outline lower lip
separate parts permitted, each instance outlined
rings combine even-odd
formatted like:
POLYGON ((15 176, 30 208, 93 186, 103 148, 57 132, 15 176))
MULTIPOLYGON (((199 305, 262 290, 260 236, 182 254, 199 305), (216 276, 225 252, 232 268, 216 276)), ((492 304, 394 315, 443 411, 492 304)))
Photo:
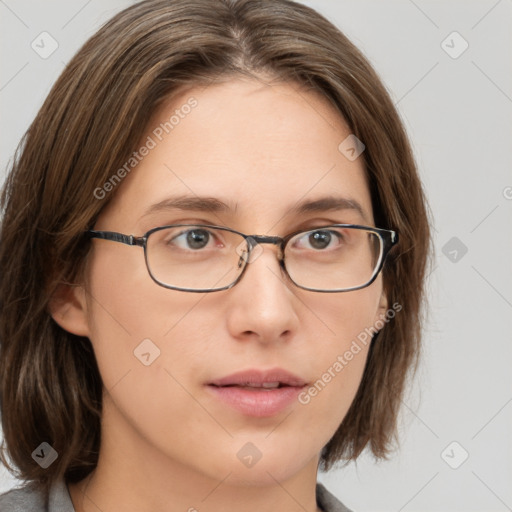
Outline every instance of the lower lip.
POLYGON ((211 385, 206 386, 215 396, 228 405, 246 415, 256 417, 268 417, 276 415, 284 410, 297 400, 298 395, 304 387, 288 386, 268 390, 260 389, 251 390, 233 386, 219 387, 211 385))

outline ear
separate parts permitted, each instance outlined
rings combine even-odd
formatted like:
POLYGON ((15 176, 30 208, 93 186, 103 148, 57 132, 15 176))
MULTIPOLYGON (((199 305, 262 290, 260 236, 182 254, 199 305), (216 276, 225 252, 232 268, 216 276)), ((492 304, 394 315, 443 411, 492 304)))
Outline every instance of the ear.
POLYGON ((376 321, 386 317, 386 313, 388 310, 388 302, 387 295, 384 289, 383 289, 380 296, 379 301, 378 307, 377 309, 374 323, 378 322, 376 321))
POLYGON ((64 284, 59 284, 49 303, 49 312, 57 324, 65 330, 73 334, 80 336, 89 337, 90 331, 88 321, 86 295, 83 286, 64 284))

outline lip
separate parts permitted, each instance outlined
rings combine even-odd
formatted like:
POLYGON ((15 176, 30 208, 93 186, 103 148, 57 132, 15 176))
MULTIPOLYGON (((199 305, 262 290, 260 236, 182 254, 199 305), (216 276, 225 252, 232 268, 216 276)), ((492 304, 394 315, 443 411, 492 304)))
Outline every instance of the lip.
POLYGON ((217 399, 247 416, 260 417, 268 417, 276 415, 283 411, 296 401, 298 395, 307 384, 305 380, 281 368, 267 370, 251 369, 235 373, 228 376, 213 380, 207 383, 206 387, 217 399), (278 388, 263 388, 264 384, 269 386, 273 383, 280 383, 278 388))

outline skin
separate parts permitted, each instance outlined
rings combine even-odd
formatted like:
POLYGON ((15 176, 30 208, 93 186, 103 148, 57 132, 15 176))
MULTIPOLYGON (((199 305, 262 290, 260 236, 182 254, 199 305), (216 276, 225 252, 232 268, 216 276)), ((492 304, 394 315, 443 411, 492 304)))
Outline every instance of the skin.
MULTIPOLYGON (((281 367, 313 383, 343 354, 361 331, 372 326, 387 307, 380 276, 367 288, 345 293, 317 293, 298 289, 281 274, 274 246, 266 245, 234 288, 204 295, 161 288, 149 277, 141 248, 94 239, 84 285, 65 290, 52 307, 53 318, 68 331, 91 338, 104 384, 102 442, 98 466, 91 476, 69 488, 76 512, 223 511, 239 507, 245 511, 317 511, 315 487, 320 453, 345 416, 360 383, 368 350, 366 346, 307 406, 298 403, 270 418, 248 417, 218 401, 205 388, 205 382, 245 369, 281 367), (150 366, 143 366, 132 351, 148 337, 162 352, 150 366), (263 454, 251 469, 241 463, 236 454, 249 441, 263 454)), ((336 149, 350 132, 342 118, 325 99, 294 84, 269 85, 257 80, 232 79, 211 86, 183 91, 155 112, 144 139, 192 96, 199 102, 120 184, 111 203, 102 212, 95 228, 140 236, 153 227, 180 222, 224 225, 248 234, 284 235, 299 229, 335 223, 374 225, 371 201, 362 158, 351 162, 336 149), (174 195, 215 197, 233 208, 222 212, 169 210, 142 216, 148 207, 174 195), (366 219, 354 210, 312 212, 298 216, 290 213, 296 202, 334 196, 355 199, 362 205, 366 219)))

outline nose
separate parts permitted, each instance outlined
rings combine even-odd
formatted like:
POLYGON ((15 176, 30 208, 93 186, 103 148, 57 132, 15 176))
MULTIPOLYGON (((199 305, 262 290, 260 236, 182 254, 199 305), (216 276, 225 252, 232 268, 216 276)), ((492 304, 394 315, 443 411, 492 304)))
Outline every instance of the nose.
POLYGON ((233 337, 240 340, 252 339, 265 344, 286 340, 292 337, 297 330, 299 322, 297 311, 298 300, 292 290, 292 286, 282 270, 277 257, 278 246, 265 246, 260 244, 260 255, 249 263, 240 282, 229 291, 229 305, 227 317, 228 330, 233 337))

